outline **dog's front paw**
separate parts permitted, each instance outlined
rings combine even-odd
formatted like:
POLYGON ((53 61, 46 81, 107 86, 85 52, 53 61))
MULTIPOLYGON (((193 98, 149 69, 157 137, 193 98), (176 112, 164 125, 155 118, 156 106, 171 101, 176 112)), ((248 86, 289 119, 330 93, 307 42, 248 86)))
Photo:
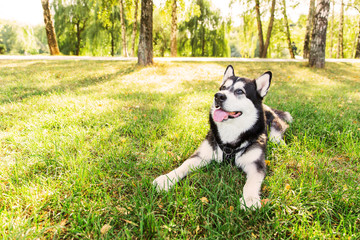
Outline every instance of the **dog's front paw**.
POLYGON ((158 177, 153 181, 153 185, 156 186, 157 191, 168 191, 175 183, 175 179, 170 179, 168 175, 162 175, 158 177))
POLYGON ((245 198, 240 198, 240 200, 241 208, 245 210, 249 209, 252 210, 258 209, 262 206, 261 205, 260 197, 256 196, 251 197, 250 195, 249 197, 245 198))

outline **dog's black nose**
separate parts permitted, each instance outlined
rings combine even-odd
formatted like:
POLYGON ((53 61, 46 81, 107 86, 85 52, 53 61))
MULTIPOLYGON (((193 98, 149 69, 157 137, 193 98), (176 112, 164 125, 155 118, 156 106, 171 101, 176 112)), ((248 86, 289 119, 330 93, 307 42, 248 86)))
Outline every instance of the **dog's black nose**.
POLYGON ((227 98, 225 94, 221 93, 216 93, 215 96, 215 101, 219 103, 224 102, 227 98))

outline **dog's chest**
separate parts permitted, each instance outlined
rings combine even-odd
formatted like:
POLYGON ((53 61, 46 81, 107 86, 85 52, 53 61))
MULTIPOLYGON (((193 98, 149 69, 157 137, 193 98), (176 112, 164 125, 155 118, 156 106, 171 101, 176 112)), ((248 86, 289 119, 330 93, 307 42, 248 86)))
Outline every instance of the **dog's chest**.
POLYGON ((217 124, 218 135, 219 135, 221 141, 225 144, 229 143, 233 143, 239 140, 240 135, 254 127, 258 119, 257 113, 254 112, 253 114, 248 114, 247 116, 243 116, 238 119, 229 121, 230 122, 225 122, 217 124))

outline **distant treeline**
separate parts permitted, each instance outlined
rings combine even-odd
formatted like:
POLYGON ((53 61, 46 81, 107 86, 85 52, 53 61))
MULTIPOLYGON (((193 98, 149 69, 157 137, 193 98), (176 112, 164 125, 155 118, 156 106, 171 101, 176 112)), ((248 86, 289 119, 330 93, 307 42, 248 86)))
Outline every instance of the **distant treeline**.
MULTIPOLYGON (((210 0, 193 0, 189 3, 184 0, 177 0, 177 27, 176 32, 177 46, 177 56, 254 57, 261 57, 261 41, 259 41, 259 29, 255 3, 259 3, 261 10, 262 29, 264 33, 264 45, 268 27, 271 21, 270 15, 271 3, 274 2, 273 22, 266 57, 277 58, 288 58, 292 53, 302 56, 307 24, 308 15, 301 15, 297 22, 292 22, 290 18, 286 19, 286 9, 297 8, 299 1, 293 0, 284 0, 272 1, 258 0, 252 1, 238 0, 244 10, 237 16, 241 21, 240 26, 234 26, 234 19, 221 17, 220 10, 214 7, 210 0)), ((122 0, 122 9, 119 4, 119 0, 53 0, 51 6, 57 41, 60 52, 65 55, 113 56, 118 55, 136 56, 138 47, 141 1, 137 0, 122 0), (124 31, 125 37, 121 39, 124 31)), ((347 15, 347 11, 356 12, 360 4, 358 0, 346 1, 331 1, 331 7, 328 22, 326 45, 326 57, 340 57, 351 58, 355 56, 356 49, 359 33, 359 15, 347 15), (344 10, 342 23, 341 10, 341 5, 344 10), (338 36, 342 33, 342 39, 338 36)), ((35 27, 20 25, 14 22, 0 21, 0 54, 34 54, 49 53, 44 26, 35 27)), ((173 0, 162 0, 159 5, 154 5, 153 16, 153 45, 154 56, 170 56, 171 50, 171 41, 173 0)))

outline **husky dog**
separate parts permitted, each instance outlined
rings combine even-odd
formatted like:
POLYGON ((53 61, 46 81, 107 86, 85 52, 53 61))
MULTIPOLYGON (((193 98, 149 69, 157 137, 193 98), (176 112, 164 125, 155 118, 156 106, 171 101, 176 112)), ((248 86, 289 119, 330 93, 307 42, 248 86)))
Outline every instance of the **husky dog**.
POLYGON ((243 195, 240 199, 241 208, 261 208, 260 195, 261 185, 265 175, 266 166, 265 161, 265 157, 267 138, 267 126, 270 130, 270 138, 276 142, 281 142, 285 131, 288 127, 285 121, 291 122, 293 117, 287 112, 272 109, 261 102, 269 90, 272 74, 270 71, 266 72, 258 78, 254 80, 234 76, 234 68, 229 64, 224 74, 223 81, 218 92, 214 95, 214 101, 210 111, 209 119, 210 123, 210 130, 205 139, 195 153, 180 166, 167 174, 157 177, 153 182, 159 192, 162 190, 167 191, 175 184, 191 172, 210 163, 213 159, 218 162, 230 161, 246 173, 247 179, 243 191, 243 195))

